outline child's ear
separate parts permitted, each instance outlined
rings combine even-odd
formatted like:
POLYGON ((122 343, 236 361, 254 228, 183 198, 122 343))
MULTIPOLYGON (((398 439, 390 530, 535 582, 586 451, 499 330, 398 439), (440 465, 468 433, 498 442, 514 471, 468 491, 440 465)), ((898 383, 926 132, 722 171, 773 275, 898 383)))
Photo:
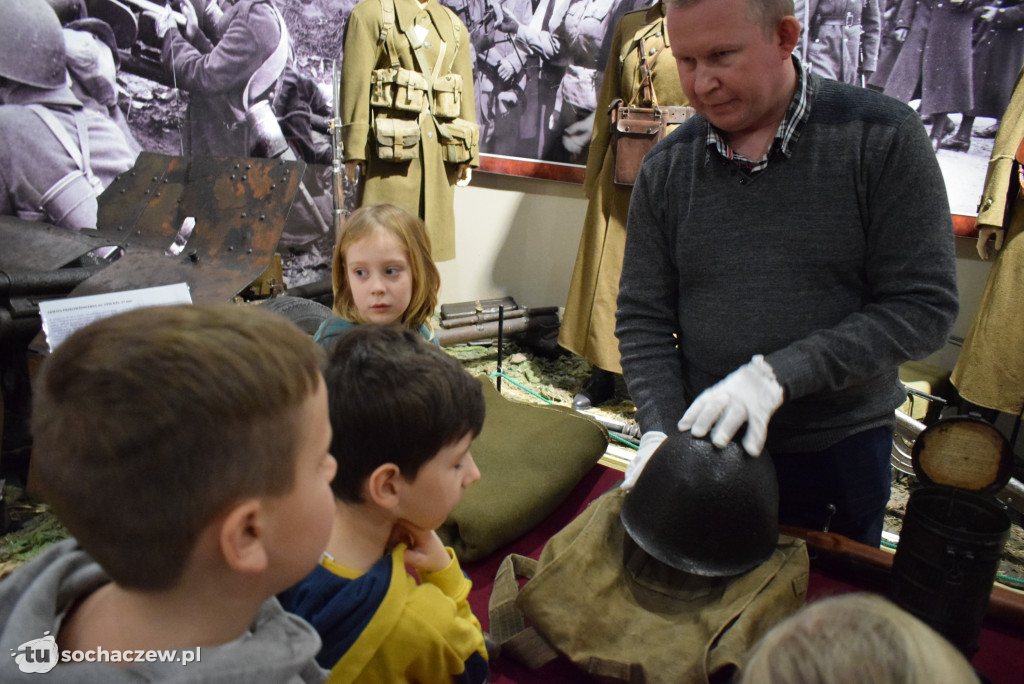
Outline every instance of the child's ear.
POLYGON ((365 491, 366 498, 377 505, 390 510, 398 505, 402 481, 398 466, 393 463, 385 463, 375 469, 366 480, 365 491))
POLYGON ((259 573, 265 571, 270 563, 265 545, 265 528, 263 520, 264 511, 259 499, 251 498, 243 501, 232 508, 223 519, 220 528, 219 540, 221 551, 228 566, 236 571, 246 573, 259 573))

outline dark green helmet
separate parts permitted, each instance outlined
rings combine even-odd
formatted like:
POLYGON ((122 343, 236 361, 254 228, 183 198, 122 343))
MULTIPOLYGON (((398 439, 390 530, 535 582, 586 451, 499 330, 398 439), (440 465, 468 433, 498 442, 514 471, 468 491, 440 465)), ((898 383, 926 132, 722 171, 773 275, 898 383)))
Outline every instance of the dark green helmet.
POLYGON ((775 550, 778 540, 778 486, 773 462, 767 453, 751 458, 736 441, 719 450, 709 440, 674 431, 652 455, 623 504, 620 517, 627 532, 640 548, 656 559, 679 570, 702 576, 732 576, 748 571, 768 559, 775 550))

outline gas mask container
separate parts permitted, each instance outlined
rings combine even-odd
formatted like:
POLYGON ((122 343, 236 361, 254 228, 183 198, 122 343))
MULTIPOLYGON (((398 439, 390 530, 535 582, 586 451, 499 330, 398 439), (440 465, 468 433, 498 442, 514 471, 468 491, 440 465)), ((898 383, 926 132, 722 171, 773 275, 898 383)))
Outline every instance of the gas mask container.
POLYGON ((260 100, 249 107, 245 114, 247 128, 249 152, 251 156, 261 158, 274 158, 282 154, 289 148, 283 132, 269 102, 265 100, 260 100))
POLYGON ((739 575, 761 564, 773 554, 778 541, 778 487, 773 463, 767 452, 752 458, 736 441, 719 450, 710 440, 693 437, 690 432, 673 432, 655 451, 623 503, 620 517, 626 531, 641 549, 654 558, 672 567, 692 574, 714 577, 739 575))
POLYGON ((977 651, 980 629, 1011 522, 1004 508, 993 498, 1011 478, 1013 455, 1009 443, 991 424, 980 419, 963 416, 941 420, 923 430, 918 436, 912 450, 913 469, 922 486, 910 494, 890 579, 890 594, 896 603, 934 628, 969 658, 977 651))

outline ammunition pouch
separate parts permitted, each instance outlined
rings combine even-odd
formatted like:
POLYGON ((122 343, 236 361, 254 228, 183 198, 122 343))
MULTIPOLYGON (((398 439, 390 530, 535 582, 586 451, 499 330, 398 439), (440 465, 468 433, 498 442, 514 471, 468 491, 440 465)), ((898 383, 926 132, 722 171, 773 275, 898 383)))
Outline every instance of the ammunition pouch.
POLYGON ((680 106, 664 106, 642 107, 627 105, 620 99, 615 99, 609 108, 611 136, 615 159, 613 182, 618 185, 631 186, 635 183, 644 155, 660 140, 682 123, 694 115, 695 111, 692 107, 680 106))
POLYGON ((435 117, 445 120, 455 119, 461 113, 463 82, 462 75, 454 73, 450 73, 442 76, 434 81, 432 90, 433 96, 432 111, 435 117))
POLYGON ((375 148, 378 159, 391 162, 404 162, 419 158, 420 126, 418 118, 406 119, 393 118, 386 116, 377 116, 374 120, 373 129, 375 148))
POLYGON ((479 127, 474 123, 460 118, 456 118, 451 121, 443 123, 438 121, 436 124, 440 137, 442 160, 451 163, 461 163, 468 162, 478 154, 479 138, 479 127))
POLYGON ((397 67, 375 69, 371 74, 371 92, 370 101, 371 107, 380 112, 384 110, 419 113, 428 108, 427 94, 428 86, 426 78, 419 72, 397 67))

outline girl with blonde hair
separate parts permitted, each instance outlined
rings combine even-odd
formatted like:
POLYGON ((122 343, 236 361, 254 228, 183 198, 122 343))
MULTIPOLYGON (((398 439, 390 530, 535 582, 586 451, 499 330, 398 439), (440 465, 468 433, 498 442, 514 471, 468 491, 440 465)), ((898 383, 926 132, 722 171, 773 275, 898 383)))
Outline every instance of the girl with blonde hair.
POLYGON ((315 336, 315 341, 329 353, 339 337, 361 323, 398 324, 419 332, 426 340, 436 342, 430 320, 437 305, 440 282, 439 272, 431 257, 431 244, 422 220, 402 208, 388 204, 377 204, 362 207, 353 212, 341 229, 334 248, 332 277, 334 293, 333 310, 336 316, 322 323, 315 336))

